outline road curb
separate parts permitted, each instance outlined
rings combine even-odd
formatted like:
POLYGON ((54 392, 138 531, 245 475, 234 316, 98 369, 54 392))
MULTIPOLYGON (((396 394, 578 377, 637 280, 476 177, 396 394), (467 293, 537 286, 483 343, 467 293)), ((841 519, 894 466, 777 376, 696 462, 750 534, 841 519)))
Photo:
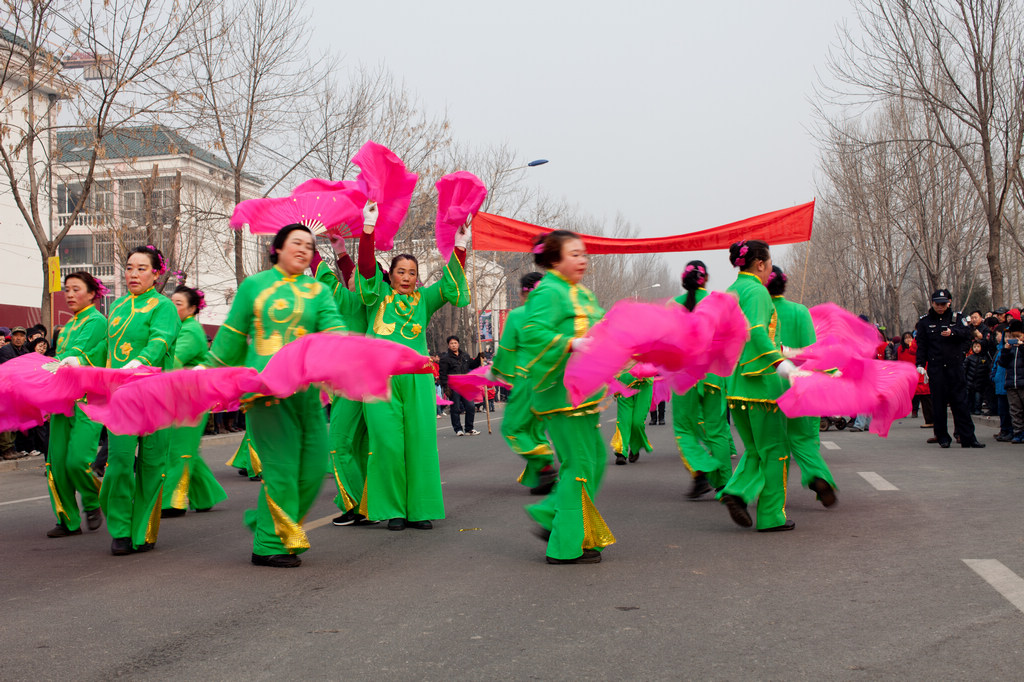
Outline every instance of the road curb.
POLYGON ((35 468, 42 468, 45 464, 45 458, 41 455, 28 457, 15 460, 4 460, 0 461, 0 472, 34 469, 35 468))

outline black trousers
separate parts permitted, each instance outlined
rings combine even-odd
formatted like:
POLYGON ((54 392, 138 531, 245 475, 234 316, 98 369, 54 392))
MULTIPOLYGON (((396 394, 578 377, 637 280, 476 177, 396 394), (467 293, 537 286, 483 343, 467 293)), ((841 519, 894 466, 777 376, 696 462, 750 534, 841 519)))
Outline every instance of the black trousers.
POLYGON ((968 391, 962 367, 954 363, 940 365, 930 362, 928 368, 929 386, 932 398, 934 434, 940 443, 952 441, 948 428, 946 407, 949 406, 953 416, 955 431, 959 437, 961 444, 970 444, 976 441, 974 424, 971 418, 968 402, 968 391))
POLYGON ((472 430, 474 425, 475 407, 473 403, 454 391, 450 391, 450 398, 453 404, 450 407, 450 417, 453 428, 455 432, 464 431, 468 432, 472 430), (460 423, 459 414, 465 411, 465 429, 460 423))

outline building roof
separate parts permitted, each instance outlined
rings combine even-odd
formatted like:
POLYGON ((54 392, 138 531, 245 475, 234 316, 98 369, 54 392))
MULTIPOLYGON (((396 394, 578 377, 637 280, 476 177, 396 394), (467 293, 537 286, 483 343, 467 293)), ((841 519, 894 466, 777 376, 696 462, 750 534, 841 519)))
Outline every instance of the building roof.
MULTIPOLYGON (((103 142, 105 159, 118 159, 174 155, 188 156, 231 173, 231 166, 220 157, 188 141, 174 130, 163 125, 153 124, 120 129, 105 137, 103 142)), ((92 132, 84 129, 57 132, 56 138, 56 160, 60 163, 87 163, 92 153, 92 132)), ((242 179, 262 185, 262 179, 243 172, 242 179)))
POLYGON ((31 47, 27 41, 6 28, 0 27, 0 39, 26 49, 31 49, 31 47))

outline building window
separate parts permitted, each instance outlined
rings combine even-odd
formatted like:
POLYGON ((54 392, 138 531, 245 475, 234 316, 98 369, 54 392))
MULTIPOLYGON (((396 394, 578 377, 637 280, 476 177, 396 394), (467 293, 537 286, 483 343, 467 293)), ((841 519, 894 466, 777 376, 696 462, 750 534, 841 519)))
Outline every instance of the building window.
POLYGON ((62 265, 89 265, 93 264, 93 239, 91 235, 67 235, 61 242, 59 249, 59 254, 62 265))

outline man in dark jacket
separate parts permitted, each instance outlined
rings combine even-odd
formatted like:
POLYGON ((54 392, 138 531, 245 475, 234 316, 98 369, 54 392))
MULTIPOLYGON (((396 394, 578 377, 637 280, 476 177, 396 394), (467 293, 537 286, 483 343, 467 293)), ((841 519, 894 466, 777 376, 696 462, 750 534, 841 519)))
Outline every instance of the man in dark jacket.
POLYGON ((480 366, 479 358, 472 358, 467 354, 460 351, 460 340, 454 335, 447 338, 448 350, 439 357, 439 381, 448 398, 453 403, 450 407, 450 415, 452 426, 457 436, 480 434, 474 427, 475 405, 448 387, 448 375, 459 374, 466 374, 471 370, 480 366), (464 431, 459 416, 462 412, 466 414, 464 431))
POLYGON ((931 310, 919 319, 916 328, 916 336, 918 347, 916 362, 920 374, 927 374, 933 407, 933 422, 934 436, 941 447, 948 448, 952 442, 947 426, 947 404, 953 413, 955 430, 963 448, 982 448, 986 446, 977 440, 968 405, 968 390, 964 375, 963 360, 967 345, 972 340, 973 331, 967 319, 959 312, 954 313, 951 308, 951 293, 944 288, 933 292, 931 310))

